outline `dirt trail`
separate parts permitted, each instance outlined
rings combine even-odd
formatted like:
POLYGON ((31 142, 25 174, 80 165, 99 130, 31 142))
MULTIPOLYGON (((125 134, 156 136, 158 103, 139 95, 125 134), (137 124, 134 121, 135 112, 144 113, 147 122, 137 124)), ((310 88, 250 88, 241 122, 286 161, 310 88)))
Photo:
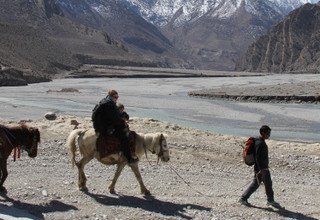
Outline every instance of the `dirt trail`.
POLYGON ((148 119, 134 118, 130 121, 130 128, 138 132, 147 133, 162 131, 169 135, 167 140, 171 151, 171 159, 167 164, 163 163, 157 165, 155 156, 149 155, 150 164, 145 158, 138 163, 145 183, 153 196, 146 197, 140 194, 138 185, 132 172, 127 167, 120 177, 116 186, 117 195, 111 195, 106 188, 110 183, 115 170, 115 166, 105 166, 94 160, 87 165, 85 170, 88 179, 87 185, 90 190, 86 193, 78 191, 76 185, 77 181, 76 170, 71 168, 69 157, 65 148, 65 140, 72 129, 71 120, 77 120, 83 128, 91 126, 89 118, 85 118, 69 116, 60 116, 54 122, 42 119, 27 123, 36 126, 41 130, 42 140, 37 158, 29 159, 24 152, 20 160, 13 162, 11 157, 8 163, 9 175, 5 185, 8 191, 7 196, 0 196, 0 204, 21 209, 41 219, 320 219, 320 196, 319 192, 320 182, 320 143, 309 144, 282 142, 268 140, 271 170, 276 200, 284 206, 285 210, 276 210, 266 206, 266 197, 262 186, 249 200, 255 207, 249 208, 241 205, 237 202, 242 192, 252 177, 252 170, 241 161, 241 147, 244 142, 245 138, 221 135, 148 119))

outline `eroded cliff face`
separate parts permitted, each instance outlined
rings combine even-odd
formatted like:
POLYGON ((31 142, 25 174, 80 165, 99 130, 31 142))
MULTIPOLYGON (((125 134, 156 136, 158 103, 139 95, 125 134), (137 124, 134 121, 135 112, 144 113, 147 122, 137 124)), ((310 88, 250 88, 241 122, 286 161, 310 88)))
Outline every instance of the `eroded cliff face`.
POLYGON ((247 51, 236 64, 236 71, 243 71, 274 72, 278 73, 287 72, 295 72, 299 73, 308 72, 320 73, 320 4, 306 4, 292 12, 266 34, 250 45, 247 51))

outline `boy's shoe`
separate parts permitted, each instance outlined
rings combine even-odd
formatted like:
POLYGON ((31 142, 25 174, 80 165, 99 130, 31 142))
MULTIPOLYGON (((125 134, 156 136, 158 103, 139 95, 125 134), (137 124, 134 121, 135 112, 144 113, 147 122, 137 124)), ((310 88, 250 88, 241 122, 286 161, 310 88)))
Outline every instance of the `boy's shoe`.
POLYGON ((245 199, 241 198, 240 198, 238 202, 243 205, 248 206, 248 207, 252 205, 245 199))
POLYGON ((268 205, 278 209, 282 208, 282 206, 278 203, 274 201, 268 201, 267 204, 268 205))

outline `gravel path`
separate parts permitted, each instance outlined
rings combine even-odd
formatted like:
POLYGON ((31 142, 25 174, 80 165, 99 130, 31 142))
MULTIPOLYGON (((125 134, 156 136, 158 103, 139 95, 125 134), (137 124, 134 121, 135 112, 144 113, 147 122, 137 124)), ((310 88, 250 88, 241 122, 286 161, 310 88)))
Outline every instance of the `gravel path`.
POLYGON ((77 191, 77 171, 71 168, 69 157, 65 148, 65 141, 69 132, 74 128, 69 122, 74 119, 81 123, 79 127, 89 127, 90 123, 88 118, 68 116, 60 116, 54 121, 49 121, 42 119, 28 123, 41 129, 42 142, 39 148, 39 155, 34 159, 29 159, 24 152, 21 158, 14 163, 10 157, 8 163, 9 175, 5 185, 8 191, 7 195, 0 196, 0 202, 2 206, 18 208, 40 219, 320 219, 320 195, 319 191, 320 183, 320 143, 311 144, 280 142, 268 140, 271 170, 276 200, 287 208, 281 211, 266 206, 266 197, 262 186, 249 200, 255 207, 248 208, 237 203, 240 195, 252 177, 252 170, 241 161, 241 147, 244 142, 244 138, 221 135, 148 119, 133 118, 130 124, 131 129, 140 132, 146 133, 163 131, 169 135, 167 140, 172 152, 170 162, 157 165, 155 155, 149 155, 150 164, 145 158, 138 163, 146 186, 151 191, 152 195, 147 197, 140 195, 138 184, 129 168, 125 168, 116 185, 117 195, 111 195, 106 188, 110 183, 115 170, 115 166, 105 166, 93 159, 86 167, 88 192, 77 191))

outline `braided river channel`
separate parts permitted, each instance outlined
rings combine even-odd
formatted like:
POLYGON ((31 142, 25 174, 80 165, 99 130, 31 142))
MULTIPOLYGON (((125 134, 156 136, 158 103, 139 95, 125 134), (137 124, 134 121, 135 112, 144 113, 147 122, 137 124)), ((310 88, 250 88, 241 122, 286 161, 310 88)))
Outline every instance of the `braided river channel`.
POLYGON ((262 103, 240 102, 190 97, 186 93, 195 90, 217 88, 228 86, 241 87, 252 85, 274 85, 284 83, 291 83, 307 81, 320 81, 320 76, 315 74, 293 75, 287 74, 275 75, 240 77, 156 78, 91 78, 69 79, 59 79, 44 83, 32 84, 20 87, 0 87, 0 118, 17 121, 42 118, 46 112, 90 117, 93 108, 98 101, 105 96, 107 89, 116 89, 120 95, 119 102, 123 103, 130 117, 144 117, 214 132, 224 134, 238 136, 247 136, 258 135, 258 129, 263 124, 269 125, 272 129, 271 139, 310 142, 320 142, 320 104, 274 103, 262 103), (65 88, 74 88, 80 92, 60 92, 65 88))

